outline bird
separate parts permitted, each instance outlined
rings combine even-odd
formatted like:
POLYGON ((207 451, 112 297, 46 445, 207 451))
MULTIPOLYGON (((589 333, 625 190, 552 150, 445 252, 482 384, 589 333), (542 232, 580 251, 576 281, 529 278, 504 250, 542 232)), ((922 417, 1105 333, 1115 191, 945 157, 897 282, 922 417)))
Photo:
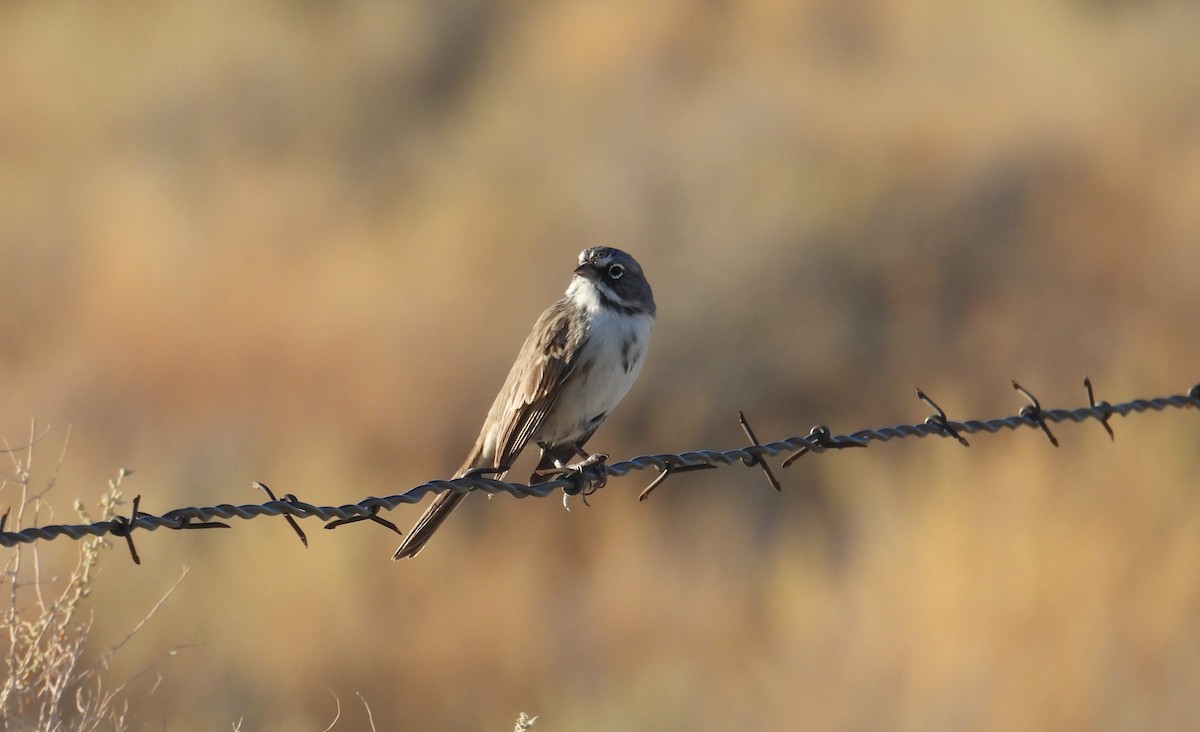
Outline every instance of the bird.
MULTIPOLYGON (((565 295, 544 311, 534 324, 489 411, 473 449, 454 477, 485 473, 501 480, 521 451, 531 442, 541 447, 540 459, 529 483, 542 483, 569 466, 572 458, 590 459, 583 447, 634 384, 644 364, 657 310, 652 289, 636 259, 617 248, 598 246, 582 250, 565 295)), ((468 493, 450 490, 439 494, 417 521, 392 558, 414 558, 468 493)))

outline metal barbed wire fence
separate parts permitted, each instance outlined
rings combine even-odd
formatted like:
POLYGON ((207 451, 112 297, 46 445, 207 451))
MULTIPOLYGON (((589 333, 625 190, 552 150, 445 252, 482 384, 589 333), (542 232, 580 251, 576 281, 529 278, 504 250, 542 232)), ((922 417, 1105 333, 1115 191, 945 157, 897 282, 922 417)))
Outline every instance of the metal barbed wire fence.
POLYGON ((1064 422, 1100 421, 1110 438, 1116 438, 1109 423, 1110 417, 1171 409, 1200 408, 1200 382, 1185 394, 1133 400, 1121 403, 1096 402, 1090 379, 1084 379, 1089 405, 1073 409, 1043 409, 1034 395, 1013 380, 1012 385, 1028 402, 1016 415, 986 420, 954 421, 919 388, 916 395, 935 412, 922 423, 863 429, 847 435, 834 435, 824 424, 813 427, 809 434, 761 444, 743 413, 738 418, 752 445, 725 451, 702 450, 641 456, 611 464, 601 461, 564 470, 554 479, 535 485, 495 480, 486 476, 499 471, 478 470, 458 479, 429 481, 400 494, 383 497, 368 497, 356 503, 339 506, 319 506, 307 503, 288 493, 278 499, 264 483, 252 483, 272 500, 257 504, 178 508, 157 516, 139 511, 140 496, 133 498, 131 514, 89 524, 36 526, 13 532, 4 531, 9 511, 0 516, 0 546, 8 547, 66 536, 77 541, 87 536, 113 535, 125 538, 134 561, 141 564, 130 534, 135 528, 152 531, 161 528, 174 530, 230 528, 216 519, 251 519, 261 516, 284 516, 307 546, 307 539, 294 519, 316 517, 329 529, 368 519, 401 534, 395 525, 378 515, 380 511, 419 502, 427 493, 481 491, 491 494, 504 492, 518 498, 547 497, 561 488, 565 497, 578 494, 584 499, 613 477, 621 477, 635 471, 654 469, 660 472, 641 493, 638 500, 644 500, 668 477, 685 472, 740 464, 760 468, 776 491, 782 488, 765 458, 790 453, 781 466, 785 468, 802 455, 836 449, 867 447, 871 442, 917 437, 938 436, 954 439, 964 446, 970 446, 965 435, 1031 428, 1040 429, 1056 448, 1059 443, 1048 425, 1064 422))

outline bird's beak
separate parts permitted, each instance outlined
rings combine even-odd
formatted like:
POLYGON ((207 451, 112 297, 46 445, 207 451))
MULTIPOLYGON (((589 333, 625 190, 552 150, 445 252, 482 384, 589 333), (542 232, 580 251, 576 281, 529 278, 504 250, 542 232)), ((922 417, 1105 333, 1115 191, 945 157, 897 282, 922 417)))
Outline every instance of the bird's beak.
POLYGON ((574 274, 590 280, 596 280, 598 277, 598 271, 592 263, 583 263, 574 270, 574 274))

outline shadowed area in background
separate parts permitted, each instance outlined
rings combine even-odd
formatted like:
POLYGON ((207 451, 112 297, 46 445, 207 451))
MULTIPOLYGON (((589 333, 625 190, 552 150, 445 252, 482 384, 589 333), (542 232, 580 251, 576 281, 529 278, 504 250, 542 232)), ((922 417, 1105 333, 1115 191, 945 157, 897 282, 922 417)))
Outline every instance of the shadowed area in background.
MULTIPOLYGON (((544 4, 523 10, 484 3, 152 4, 115 8, 64 0, 0 7, 0 373, 6 388, 0 433, 20 444, 32 418, 52 426, 33 467, 48 472, 71 425, 67 454, 50 499, 62 521, 76 498, 91 502, 121 465, 137 469, 122 485, 147 510, 261 500, 251 480, 319 505, 350 502, 446 476, 462 461, 531 323, 566 287, 577 252, 593 244, 619 245, 641 261, 660 307, 649 358, 638 384, 589 444, 617 457, 744 445, 739 409, 765 442, 828 423, 835 433, 926 417, 911 390, 924 387, 955 420, 1015 412, 1014 376, 1050 407, 1079 405, 1085 372, 1106 400, 1180 392, 1199 378, 1200 251, 1200 11, 1190 3, 1020 2, 544 4)), ((843 729, 1186 728, 1199 723, 1200 666, 1196 412, 1118 420, 1114 444, 1096 426, 1062 427, 1058 451, 1031 430, 972 443, 913 441, 803 459, 780 474, 781 495, 750 470, 679 475, 639 505, 644 480, 620 480, 568 515, 557 501, 472 500, 415 562, 393 565, 394 535, 372 524, 316 533, 305 552, 281 520, 234 526, 233 531, 141 534, 142 567, 112 552, 94 591, 96 649, 115 644, 187 564, 189 577, 113 666, 127 678, 173 645, 194 645, 168 662, 156 691, 134 699, 145 726, 322 728, 332 717, 331 689, 346 706, 361 691, 382 727, 506 729, 522 709, 554 729, 843 729)), ((387 516, 405 528, 417 508, 387 516)))

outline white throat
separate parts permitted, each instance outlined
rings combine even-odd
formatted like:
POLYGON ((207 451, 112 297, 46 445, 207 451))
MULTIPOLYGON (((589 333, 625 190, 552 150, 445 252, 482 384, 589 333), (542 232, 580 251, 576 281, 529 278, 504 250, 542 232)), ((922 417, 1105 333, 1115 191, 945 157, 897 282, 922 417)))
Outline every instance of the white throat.
POLYGON ((590 280, 581 276, 574 276, 566 292, 567 297, 578 306, 594 314, 610 309, 604 302, 607 299, 625 307, 631 307, 630 303, 619 297, 613 290, 603 283, 590 280))

